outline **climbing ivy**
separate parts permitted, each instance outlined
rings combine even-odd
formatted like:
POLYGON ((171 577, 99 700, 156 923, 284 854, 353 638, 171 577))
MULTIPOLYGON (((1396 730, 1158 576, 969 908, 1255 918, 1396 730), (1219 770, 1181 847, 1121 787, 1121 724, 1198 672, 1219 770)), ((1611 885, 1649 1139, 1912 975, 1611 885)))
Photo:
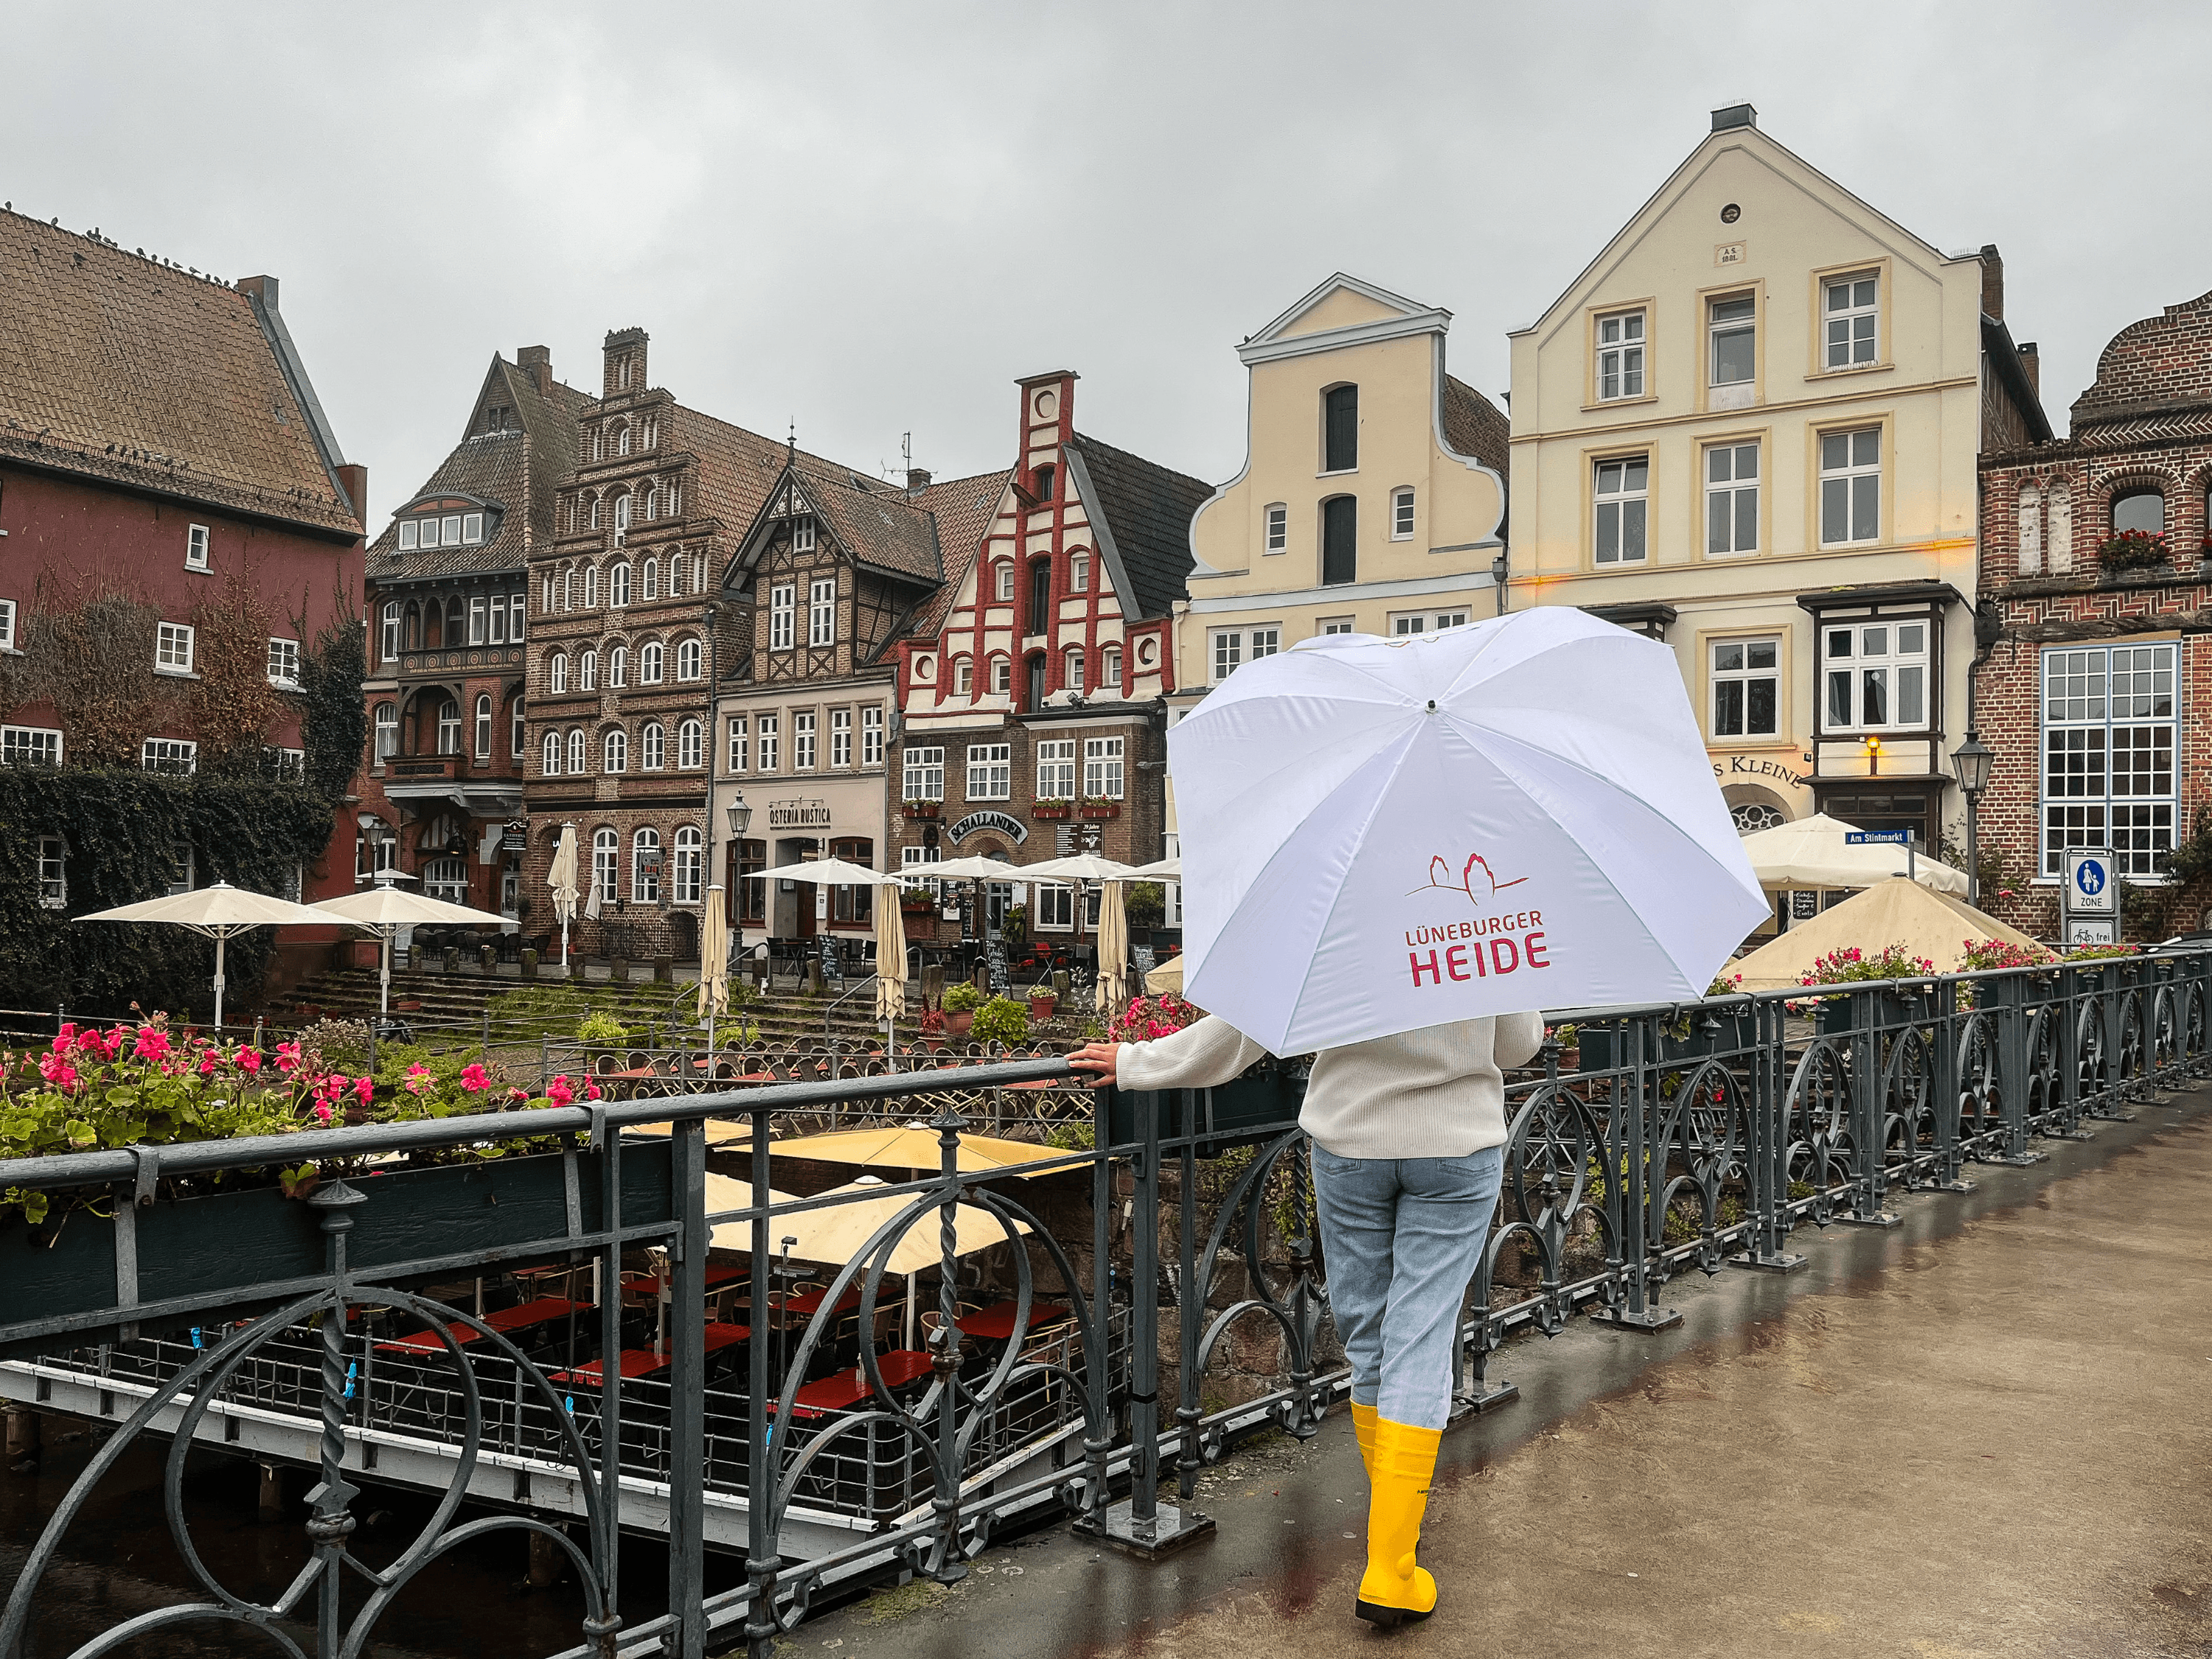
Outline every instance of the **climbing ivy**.
POLYGON ((302 655, 301 682, 305 702, 301 720, 307 787, 335 807, 353 786, 368 738, 367 714, 362 690, 366 670, 364 631, 349 597, 343 597, 337 615, 302 655))

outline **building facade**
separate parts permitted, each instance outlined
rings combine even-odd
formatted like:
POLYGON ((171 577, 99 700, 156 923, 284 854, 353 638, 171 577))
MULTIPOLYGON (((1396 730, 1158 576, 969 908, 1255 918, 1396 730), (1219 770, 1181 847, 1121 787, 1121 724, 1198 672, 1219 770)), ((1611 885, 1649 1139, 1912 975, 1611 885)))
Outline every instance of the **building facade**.
POLYGON ((543 909, 542 896, 525 893, 522 842, 527 728, 525 692, 528 565, 533 550, 553 537, 557 495, 574 470, 578 412, 589 398, 555 380, 545 347, 522 347, 513 362, 495 356, 479 389, 460 441, 371 545, 367 565, 371 746, 357 836, 356 879, 366 884, 380 869, 397 868, 419 881, 418 892, 526 921, 543 909))
POLYGON ((1711 134, 1534 325, 1512 335, 1512 558, 1509 605, 1576 605, 1662 640, 1675 651, 1723 791, 1746 832, 1820 811, 1869 829, 1906 829, 1933 849, 1964 824, 1948 757, 1967 731, 1977 572, 1977 455, 2048 435, 2034 391, 2003 320, 2002 268, 1995 249, 1946 256, 1762 133, 1748 105, 1715 112, 1711 134))
MULTIPOLYGON (((1158 859, 1164 848, 1165 698, 1176 686, 1170 613, 1190 567, 1188 523, 1211 486, 1079 433, 1074 423, 1075 374, 1059 370, 1018 381, 1018 460, 987 509, 978 539, 898 651, 898 806, 888 838, 899 868, 973 855, 1002 860, 1015 868, 1085 849, 1133 865, 1158 859)), ((1012 881, 988 884, 981 916, 945 904, 908 915, 908 939, 938 946, 1000 925, 1009 905, 1022 902, 1031 937, 1073 944, 1089 938, 1092 919, 1079 913, 1073 888, 1012 881)))
POLYGON ((2128 935, 2151 939, 2206 926, 2212 881, 2183 858, 2184 880, 2172 878, 2172 854, 2212 829, 2204 811, 2212 745, 2212 294, 2130 325, 2104 348, 2094 383, 2074 404, 2065 439, 2000 449, 1983 458, 1984 649, 1977 680, 1978 726, 1996 757, 1978 817, 1985 908, 2042 938, 2057 937, 2064 852, 2070 848, 2108 848, 2124 878, 2128 935))

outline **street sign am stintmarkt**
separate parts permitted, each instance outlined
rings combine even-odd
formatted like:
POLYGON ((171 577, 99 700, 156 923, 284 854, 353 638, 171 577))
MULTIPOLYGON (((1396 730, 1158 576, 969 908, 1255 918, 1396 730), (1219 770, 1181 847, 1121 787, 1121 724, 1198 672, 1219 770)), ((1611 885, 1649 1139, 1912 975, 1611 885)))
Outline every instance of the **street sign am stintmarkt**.
POLYGON ((1848 831, 1844 840, 1847 845, 1881 844, 1909 845, 1911 841, 1911 831, 1900 830, 1884 831, 1848 831))

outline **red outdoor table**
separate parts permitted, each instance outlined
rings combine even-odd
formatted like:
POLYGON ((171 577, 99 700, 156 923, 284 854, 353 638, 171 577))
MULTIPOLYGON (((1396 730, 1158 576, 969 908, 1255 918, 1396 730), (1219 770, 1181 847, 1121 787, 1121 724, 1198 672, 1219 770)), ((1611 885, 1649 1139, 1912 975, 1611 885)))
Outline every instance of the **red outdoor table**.
MULTIPOLYGON (((981 1310, 955 1321, 957 1327, 965 1334, 986 1340, 1004 1340, 1012 1335, 1018 1303, 1010 1300, 981 1310)), ((1065 1305, 1033 1302, 1030 1310, 1029 1324, 1030 1328, 1063 1320, 1069 1316, 1069 1309, 1065 1305)))
MULTIPOLYGON (((620 1376, 628 1380, 643 1378, 668 1367, 672 1362, 672 1356, 665 1352, 658 1354, 647 1349, 625 1349, 620 1354, 618 1370, 620 1376)), ((599 1361, 594 1360, 569 1371, 566 1370, 550 1374, 548 1382, 568 1385, 582 1383, 596 1387, 601 1382, 602 1368, 599 1361)))
MULTIPOLYGON (((582 1313, 590 1304, 574 1304, 564 1297, 543 1297, 485 1316, 483 1322, 495 1331, 509 1335, 567 1316, 573 1310, 582 1313)), ((377 1344, 375 1352, 433 1354, 446 1352, 444 1344, 434 1330, 377 1344)), ((481 1338, 472 1326, 457 1321, 447 1328, 456 1343, 465 1346, 481 1338)))
MULTIPOLYGON (((852 1410, 873 1398, 865 1369, 856 1367, 803 1386, 793 1396, 795 1415, 812 1415, 826 1412, 852 1410)), ((933 1356, 920 1351, 893 1351, 878 1357, 878 1365, 886 1387, 896 1389, 929 1376, 933 1368, 933 1356)))
POLYGON ((748 1340, 750 1334, 750 1327, 725 1322, 707 1322, 704 1326, 704 1353, 711 1354, 748 1340))
MULTIPOLYGON (((810 1318, 819 1310, 827 1294, 825 1291, 807 1293, 790 1297, 782 1305, 782 1310, 789 1314, 802 1315, 810 1318)), ((838 1304, 836 1311, 841 1313, 856 1310, 860 1304, 861 1291, 856 1284, 848 1290, 838 1304)))

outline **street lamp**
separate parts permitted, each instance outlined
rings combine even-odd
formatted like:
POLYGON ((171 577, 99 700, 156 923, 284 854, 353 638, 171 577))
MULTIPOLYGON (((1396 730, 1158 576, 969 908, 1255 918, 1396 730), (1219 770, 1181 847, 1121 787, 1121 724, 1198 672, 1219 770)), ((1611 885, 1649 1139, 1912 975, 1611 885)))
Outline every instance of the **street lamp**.
MULTIPOLYGON (((742 865, 742 840, 753 815, 753 809, 746 803, 740 787, 726 806, 726 816, 738 865, 742 865)), ((741 882, 732 880, 729 884, 732 904, 730 920, 736 957, 741 963, 744 958, 742 939, 742 910, 743 890, 741 882)))
POLYGON ((1508 555, 1502 550, 1492 560, 1492 571, 1495 595, 1496 614, 1501 616, 1504 614, 1509 570, 1508 555))
POLYGON ((1995 757, 1992 750, 1980 742, 1978 732, 1970 728, 1965 741, 1950 757, 1957 780, 1966 799, 1966 852, 1969 883, 1968 902, 1978 908, 1978 869, 1977 830, 1978 796, 1986 788, 1995 757))

